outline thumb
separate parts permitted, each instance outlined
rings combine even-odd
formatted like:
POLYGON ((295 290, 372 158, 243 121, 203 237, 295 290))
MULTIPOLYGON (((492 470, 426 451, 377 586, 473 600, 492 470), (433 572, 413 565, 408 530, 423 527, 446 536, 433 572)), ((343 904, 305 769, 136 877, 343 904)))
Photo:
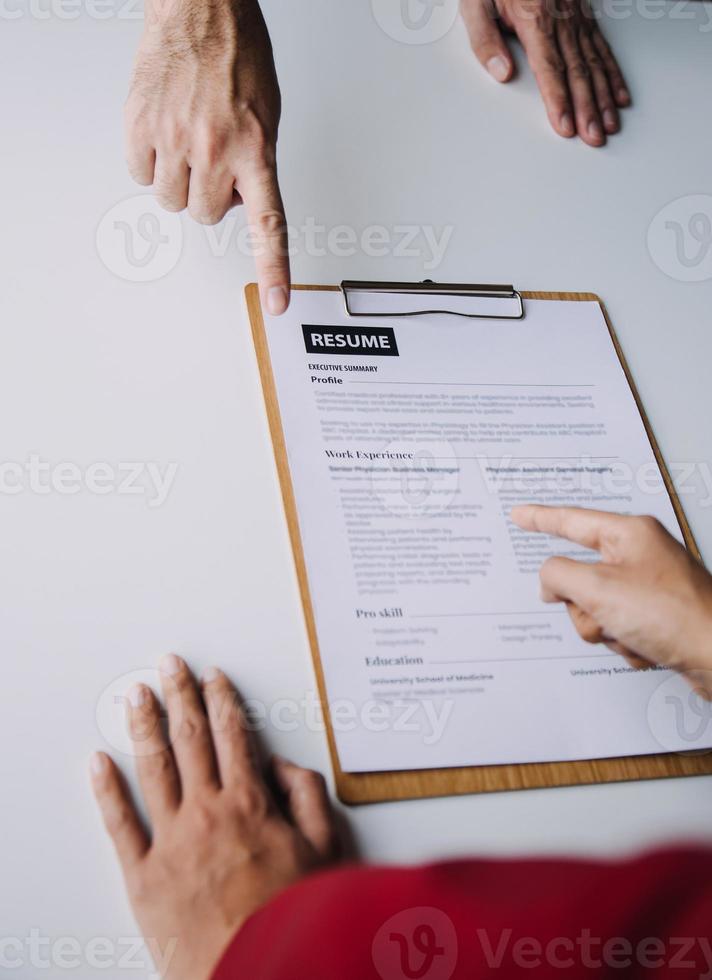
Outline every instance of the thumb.
POLYGON ((334 814, 330 804, 324 780, 320 773, 302 768, 278 756, 273 756, 273 770, 278 785, 285 797, 289 811, 297 827, 322 859, 332 859, 338 850, 338 838, 334 814))
POLYGON ((469 34, 472 49, 483 67, 499 82, 508 82, 514 73, 514 63, 497 21, 497 12, 492 0, 462 0, 462 16, 469 34))
POLYGON ((263 308, 272 315, 281 315, 288 308, 290 297, 290 275, 288 231, 276 173, 273 169, 261 169, 246 173, 240 181, 237 189, 245 204, 249 223, 256 243, 255 254, 258 280, 263 308))

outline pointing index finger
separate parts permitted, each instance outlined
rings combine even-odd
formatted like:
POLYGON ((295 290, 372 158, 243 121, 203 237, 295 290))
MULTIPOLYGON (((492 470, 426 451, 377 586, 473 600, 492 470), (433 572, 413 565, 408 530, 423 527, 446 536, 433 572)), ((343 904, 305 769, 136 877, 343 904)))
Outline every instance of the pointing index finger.
POLYGON ((290 269, 287 225, 276 173, 270 168, 246 173, 238 183, 237 188, 245 203, 249 223, 257 240, 256 265, 262 303, 267 312, 274 316, 283 314, 290 303, 290 269))
POLYGON ((624 518, 608 512, 569 507, 552 507, 541 505, 524 505, 513 508, 511 512, 511 520, 524 530, 544 533, 563 538, 591 549, 600 550, 602 535, 607 531, 615 529, 624 518))

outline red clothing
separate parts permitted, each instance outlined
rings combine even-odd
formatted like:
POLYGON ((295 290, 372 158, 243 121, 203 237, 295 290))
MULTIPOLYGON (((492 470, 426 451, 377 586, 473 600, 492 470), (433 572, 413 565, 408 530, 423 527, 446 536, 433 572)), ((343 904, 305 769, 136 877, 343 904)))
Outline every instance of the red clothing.
POLYGON ((463 861, 410 869, 353 867, 330 871, 302 880, 254 915, 236 936, 215 973, 213 980, 471 980, 491 974, 507 980, 514 975, 555 978, 628 977, 712 978, 712 852, 679 849, 615 864, 573 861, 463 861))

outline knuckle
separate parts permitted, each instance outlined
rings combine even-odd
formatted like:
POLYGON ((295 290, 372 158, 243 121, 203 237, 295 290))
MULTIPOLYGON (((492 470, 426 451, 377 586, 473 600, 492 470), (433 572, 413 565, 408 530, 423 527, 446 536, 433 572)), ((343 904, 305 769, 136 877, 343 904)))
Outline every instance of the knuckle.
POLYGON ((235 736, 242 737, 246 735, 248 728, 245 718, 239 705, 234 697, 226 694, 225 708, 219 715, 219 730, 229 736, 235 736))
POLYGON ((107 830, 112 837, 120 836, 122 832, 128 828, 131 820, 131 815, 129 809, 126 805, 120 805, 110 809, 106 815, 106 826, 107 830))
POLYGON ((662 525, 658 519, 649 515, 642 515, 635 518, 635 526, 641 536, 651 540, 659 537, 663 529, 662 525))
POLYGON ((544 561, 540 569, 539 575, 542 582, 548 581, 555 572, 559 562, 558 556, 551 556, 544 561))
MULTIPOLYGON (((156 199, 161 206, 168 211, 180 211, 184 209, 186 205, 185 201, 181 196, 172 182, 166 177, 161 175, 157 175, 154 179, 154 191, 156 199)), ((180 683, 175 681, 175 688, 180 691, 180 683)))
POLYGON ((577 56, 570 61, 568 65, 567 71, 570 79, 577 81, 588 81, 590 76, 589 68, 586 62, 579 56, 577 56))
POLYGON ((126 103, 123 110, 123 117, 125 132, 129 140, 140 142, 144 142, 148 136, 148 130, 146 110, 144 103, 139 99, 129 98, 126 103))
POLYGON ((190 689, 193 683, 193 679, 192 676, 184 663, 182 663, 176 673, 172 675, 175 687, 178 692, 183 693, 190 689))
POLYGON ((305 769, 300 776, 303 788, 311 792, 324 792, 326 788, 326 783, 322 774, 317 771, 305 769))
POLYGON ((208 740, 209 736, 209 729, 207 719, 194 715, 183 717, 177 736, 181 741, 192 743, 200 743, 208 740))
POLYGON ((197 178, 194 185, 192 181, 189 194, 188 209, 191 216, 196 222, 206 225, 216 225, 228 211, 227 194, 221 195, 219 186, 203 179, 197 178))
POLYGON ((203 203, 190 203, 188 209, 191 216, 196 222, 203 225, 212 226, 218 224, 222 219, 227 211, 223 208, 219 208, 212 204, 205 202, 203 203))
POLYGON ((263 789, 255 784, 244 783, 235 788, 233 795, 235 804, 241 813, 257 820, 263 819, 267 814, 269 808, 267 798, 263 789))
POLYGON ((213 833, 217 828, 219 822, 216 814, 212 806, 203 798, 193 801, 191 809, 191 819, 194 831, 200 836, 207 836, 213 833))
POLYGON ((268 153, 273 150, 274 139, 271 133, 263 123, 253 106, 248 103, 240 103, 237 107, 241 121, 242 141, 249 146, 252 153, 268 153))
POLYGON ((148 173, 141 167, 128 163, 127 167, 130 178, 136 183, 142 186, 150 186, 152 182, 148 173))
POLYGON ((577 624, 577 630, 580 636, 586 643, 593 644, 599 644, 601 637, 601 631, 599 625, 593 620, 589 618, 577 624))
POLYGON ((132 903, 136 906, 146 905, 152 902, 153 894, 153 888, 151 879, 143 868, 137 868, 132 871, 127 882, 128 888, 132 903))
POLYGON ((191 692, 194 683, 191 675, 185 667, 182 667, 175 675, 171 675, 169 682, 169 695, 182 698, 191 692))
POLYGON ((546 4, 541 4, 537 8, 534 18, 534 25, 538 34, 551 45, 551 50, 549 54, 553 54, 556 50, 556 28, 554 20, 546 4))
POLYGON ((255 218, 254 223, 260 235, 265 238, 275 238, 279 237, 284 233, 285 227, 285 222, 284 215, 278 209, 269 209, 258 212, 255 218))
POLYGON ((173 778, 175 774, 175 770, 172 758, 167 751, 163 750, 152 754, 147 761, 147 766, 151 777, 160 779, 173 778))
POLYGON ((552 50, 543 57, 543 67, 546 73, 559 79, 563 78, 566 73, 566 68, 562 57, 557 50, 552 50))
POLYGON ((188 130, 180 121, 173 119, 169 119, 161 125, 157 140, 163 151, 172 154, 179 154, 187 144, 188 134, 188 130))
POLYGON ((252 133, 245 142, 252 165, 262 171, 267 172, 271 172, 275 170, 276 166, 276 147, 274 142, 263 130, 258 134, 252 133))
POLYGON ((225 129, 209 124, 203 131, 196 142, 196 153, 207 169, 213 169, 225 159, 230 141, 230 135, 225 129))
POLYGON ((133 710, 129 716, 129 732, 134 742, 144 743, 152 740, 159 730, 160 722, 160 717, 157 711, 150 710, 145 712, 133 710))

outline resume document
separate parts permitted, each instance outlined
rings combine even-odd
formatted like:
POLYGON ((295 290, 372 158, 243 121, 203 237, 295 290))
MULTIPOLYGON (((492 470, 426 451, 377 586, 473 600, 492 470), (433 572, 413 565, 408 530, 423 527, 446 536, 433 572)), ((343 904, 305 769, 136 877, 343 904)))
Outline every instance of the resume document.
MULTIPOLYGON (((510 508, 519 503, 570 505, 657 516, 679 539, 681 534, 662 476, 598 303, 528 300, 524 320, 474 319, 439 314, 408 317, 348 317, 338 292, 296 291, 287 315, 264 320, 294 492, 332 724, 342 769, 354 772, 587 759, 702 748, 695 740, 696 697, 682 679, 661 668, 638 673, 605 647, 586 645, 576 634, 564 606, 542 604, 539 593, 538 568, 553 553, 593 561, 598 557, 566 542, 523 532, 510 521, 510 508)), ((397 311, 403 297, 378 296, 380 312, 397 311)))

